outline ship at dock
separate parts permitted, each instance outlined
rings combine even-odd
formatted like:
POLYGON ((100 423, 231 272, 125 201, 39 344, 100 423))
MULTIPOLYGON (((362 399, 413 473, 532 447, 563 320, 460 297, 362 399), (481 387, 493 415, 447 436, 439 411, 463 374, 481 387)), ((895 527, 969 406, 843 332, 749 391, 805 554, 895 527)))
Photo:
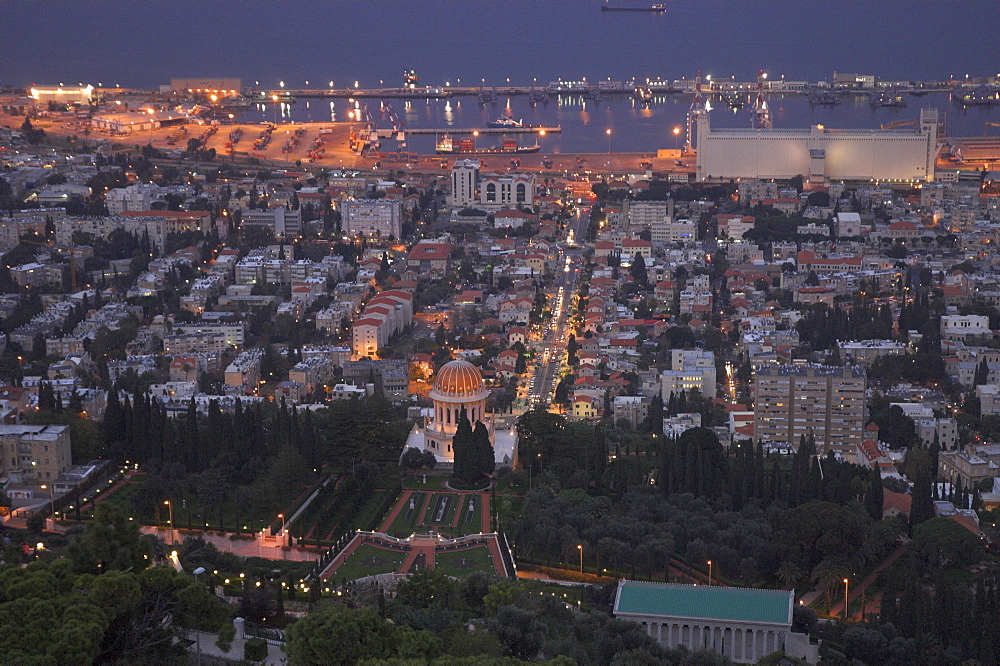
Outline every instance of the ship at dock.
POLYGON ((500 146, 486 147, 481 148, 476 146, 474 139, 461 139, 457 142, 449 135, 444 135, 436 144, 436 154, 527 154, 540 152, 540 145, 520 146, 513 140, 504 140, 500 146))
POLYGON ((635 6, 618 6, 607 4, 601 5, 601 10, 608 12, 643 12, 662 13, 666 11, 666 6, 662 3, 656 3, 652 4, 635 6))
POLYGON ((501 115, 496 120, 487 122, 487 127, 497 129, 534 129, 544 127, 541 125, 533 125, 524 123, 523 119, 518 120, 506 115, 501 115))

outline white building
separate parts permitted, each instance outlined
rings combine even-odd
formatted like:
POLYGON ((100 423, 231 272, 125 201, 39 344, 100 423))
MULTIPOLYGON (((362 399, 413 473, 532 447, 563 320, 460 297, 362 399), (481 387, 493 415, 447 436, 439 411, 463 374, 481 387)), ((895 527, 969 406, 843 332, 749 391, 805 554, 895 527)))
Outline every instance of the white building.
POLYGON ((708 113, 698 117, 697 176, 698 181, 739 178, 758 179, 785 179, 801 175, 813 182, 822 182, 829 179, 844 180, 885 180, 930 181, 934 179, 934 162, 937 143, 937 109, 921 109, 920 129, 828 129, 821 125, 806 129, 711 128, 708 113))
POLYGON ((268 228, 277 237, 287 238, 297 236, 301 233, 301 211, 293 211, 283 207, 275 207, 263 211, 257 210, 250 210, 242 212, 241 226, 255 226, 268 228))
POLYGON ((950 340, 963 340, 969 337, 986 336, 993 335, 989 325, 989 317, 977 315, 943 315, 940 321, 940 332, 943 339, 950 340))
POLYGON ((483 423, 487 428, 494 451, 495 462, 499 465, 512 466, 516 460, 517 435, 515 429, 495 430, 493 419, 486 411, 486 400, 490 392, 486 387, 478 368, 465 360, 452 360, 439 370, 429 396, 434 402, 433 408, 423 427, 415 426, 408 437, 405 447, 433 453, 439 464, 449 466, 455 464, 452 443, 463 407, 474 429, 477 421, 483 423))
POLYGON ((449 204, 456 207, 467 207, 478 202, 477 187, 479 177, 480 161, 473 159, 458 159, 452 167, 451 180, 452 191, 449 204))
POLYGON ((517 173, 513 174, 487 174, 482 177, 479 188, 479 204, 488 207, 510 207, 519 205, 530 207, 534 205, 534 175, 527 173, 517 173))
POLYGON ((343 217, 342 229, 344 233, 351 236, 363 235, 385 238, 401 239, 402 233, 402 203, 396 200, 384 199, 364 199, 362 200, 348 200, 341 203, 340 207, 343 217))

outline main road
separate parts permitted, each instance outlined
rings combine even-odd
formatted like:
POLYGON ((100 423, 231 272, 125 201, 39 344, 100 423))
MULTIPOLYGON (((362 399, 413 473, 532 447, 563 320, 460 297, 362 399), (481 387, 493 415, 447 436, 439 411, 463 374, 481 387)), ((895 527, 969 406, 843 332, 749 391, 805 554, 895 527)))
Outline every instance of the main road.
POLYGON ((589 217, 578 211, 568 226, 565 248, 559 251, 553 283, 546 291, 551 316, 531 331, 536 360, 533 366, 527 394, 528 406, 551 403, 556 386, 559 380, 559 372, 565 357, 566 344, 568 339, 570 311, 580 267, 582 252, 573 245, 580 234, 584 234, 589 217))

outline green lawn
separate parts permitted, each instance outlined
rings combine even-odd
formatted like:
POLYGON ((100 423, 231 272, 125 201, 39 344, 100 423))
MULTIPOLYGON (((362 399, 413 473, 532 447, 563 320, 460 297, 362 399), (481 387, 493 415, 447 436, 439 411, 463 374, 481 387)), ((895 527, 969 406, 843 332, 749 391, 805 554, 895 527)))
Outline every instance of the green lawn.
POLYGON ((416 475, 404 477, 402 481, 402 485, 404 489, 430 490, 445 490, 444 482, 448 480, 448 476, 427 476, 427 484, 423 483, 423 476, 419 474, 416 475))
POLYGON ((396 518, 389 527, 387 533, 393 536, 402 537, 407 537, 411 534, 418 531, 417 522, 419 519, 423 504, 427 496, 427 493, 413 493, 410 498, 413 500, 415 507, 409 521, 407 518, 407 514, 409 510, 409 500, 402 500, 403 506, 396 518))
POLYGON ((453 552, 435 554, 435 568, 438 572, 457 577, 463 577, 474 571, 479 570, 494 573, 494 568, 488 547, 484 545, 469 549, 453 552))
POLYGON ((353 580, 367 576, 385 573, 392 573, 398 570, 406 557, 406 553, 387 550, 379 548, 366 544, 362 544, 352 554, 331 576, 338 581, 345 579, 353 580))
POLYGON ((460 536, 470 534, 479 534, 482 530, 482 498, 477 494, 467 494, 462 495, 458 509, 459 513, 458 525, 447 532, 453 536, 460 536), (471 521, 467 523, 466 521, 468 514, 468 505, 470 498, 474 503, 474 508, 471 521))

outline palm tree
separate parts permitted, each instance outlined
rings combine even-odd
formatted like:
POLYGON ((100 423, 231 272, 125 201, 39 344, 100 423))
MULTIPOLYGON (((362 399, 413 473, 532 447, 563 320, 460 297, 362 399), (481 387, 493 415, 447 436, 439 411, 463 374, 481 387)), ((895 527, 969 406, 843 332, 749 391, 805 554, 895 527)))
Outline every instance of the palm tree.
POLYGON ((796 563, 789 561, 784 561, 778 569, 776 573, 777 577, 784 587, 791 587, 802 578, 803 573, 796 563))
POLYGON ((821 561, 813 570, 810 579, 815 583, 824 589, 826 604, 828 611, 832 606, 832 598, 833 588, 844 578, 849 574, 848 569, 840 562, 828 558, 821 561))

